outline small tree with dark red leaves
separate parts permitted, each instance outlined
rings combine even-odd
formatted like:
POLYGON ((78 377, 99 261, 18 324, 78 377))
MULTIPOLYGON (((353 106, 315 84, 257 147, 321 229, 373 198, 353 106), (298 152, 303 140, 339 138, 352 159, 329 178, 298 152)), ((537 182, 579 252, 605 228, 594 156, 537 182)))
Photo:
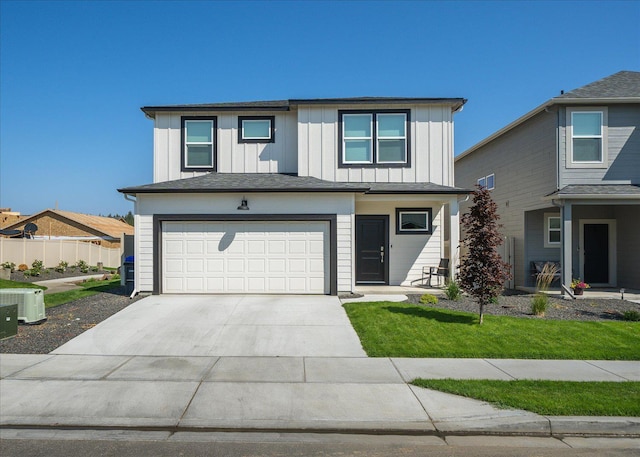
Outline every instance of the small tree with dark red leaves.
POLYGON ((503 240, 498 230, 502 226, 497 223, 498 217, 496 204, 491 197, 490 193, 486 188, 478 186, 473 193, 473 204, 467 213, 462 216, 461 221, 466 234, 461 243, 468 245, 468 254, 461 261, 458 276, 458 280, 462 289, 477 300, 479 307, 479 324, 483 323, 484 307, 502 292, 504 282, 510 278, 509 264, 503 262, 496 248, 501 245, 503 240))

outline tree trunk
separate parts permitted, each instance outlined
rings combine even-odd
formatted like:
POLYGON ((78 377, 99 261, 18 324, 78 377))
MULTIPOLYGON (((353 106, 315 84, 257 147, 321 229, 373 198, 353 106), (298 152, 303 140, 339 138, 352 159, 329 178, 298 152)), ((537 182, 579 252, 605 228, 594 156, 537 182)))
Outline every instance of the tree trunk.
POLYGON ((483 323, 484 302, 480 302, 479 319, 479 324, 482 325, 483 323))

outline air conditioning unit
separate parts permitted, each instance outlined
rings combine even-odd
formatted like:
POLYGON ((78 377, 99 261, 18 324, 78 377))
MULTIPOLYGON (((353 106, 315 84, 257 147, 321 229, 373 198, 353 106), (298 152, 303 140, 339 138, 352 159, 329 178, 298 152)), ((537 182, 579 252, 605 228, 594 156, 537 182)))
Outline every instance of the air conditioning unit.
POLYGON ((19 288, 14 289, 0 289, 0 303, 7 304, 18 304, 18 319, 27 323, 38 323, 46 320, 43 290, 39 289, 19 288))

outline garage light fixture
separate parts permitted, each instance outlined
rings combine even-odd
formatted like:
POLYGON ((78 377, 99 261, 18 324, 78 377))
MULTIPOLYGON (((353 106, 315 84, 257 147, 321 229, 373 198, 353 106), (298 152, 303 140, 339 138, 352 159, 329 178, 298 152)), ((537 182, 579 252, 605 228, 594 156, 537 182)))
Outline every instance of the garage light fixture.
POLYGON ((246 198, 243 197, 242 201, 241 199, 241 205, 236 208, 239 210, 249 210, 248 204, 246 198))

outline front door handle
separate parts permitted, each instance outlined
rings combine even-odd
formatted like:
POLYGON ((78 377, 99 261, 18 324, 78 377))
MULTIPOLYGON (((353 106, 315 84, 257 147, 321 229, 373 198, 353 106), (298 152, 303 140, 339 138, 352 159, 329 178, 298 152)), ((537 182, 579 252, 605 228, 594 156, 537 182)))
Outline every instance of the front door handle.
POLYGON ((380 249, 380 253, 381 263, 384 263, 384 246, 381 246, 380 249))

